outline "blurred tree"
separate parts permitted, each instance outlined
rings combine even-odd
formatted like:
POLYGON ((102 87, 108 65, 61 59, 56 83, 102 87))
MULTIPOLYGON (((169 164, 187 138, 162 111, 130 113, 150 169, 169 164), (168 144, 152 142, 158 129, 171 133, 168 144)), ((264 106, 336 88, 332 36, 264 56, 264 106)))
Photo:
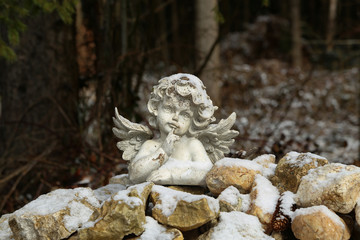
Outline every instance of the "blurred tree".
POLYGON ((302 42, 301 19, 300 14, 301 10, 301 6, 300 1, 302 0, 292 0, 291 3, 291 8, 292 28, 292 40, 293 44, 292 49, 292 62, 293 66, 297 68, 301 68, 302 64, 302 42))
MULTIPOLYGON (((10 36, 6 44, 2 43, 1 49, 6 49, 4 56, 8 59, 13 59, 17 55, 17 60, 13 62, 0 59, 0 94, 2 101, 2 115, 0 121, 0 176, 2 180, 0 186, 0 195, 5 196, 0 203, 0 211, 8 198, 15 190, 17 185, 24 187, 31 185, 38 187, 38 182, 33 182, 34 177, 24 176, 37 163, 44 160, 44 153, 70 154, 74 137, 74 131, 77 127, 77 100, 78 94, 76 52, 75 43, 74 24, 65 24, 63 17, 72 15, 74 5, 70 5, 64 8, 58 9, 61 13, 57 12, 48 12, 59 4, 67 4, 71 1, 47 1, 1 1, 2 32, 15 37, 14 41, 10 36), (34 5, 44 8, 47 12, 38 11, 33 12, 29 10, 34 5), (19 43, 14 49, 14 54, 10 52, 8 43, 15 43, 19 43), (27 25, 27 30, 20 34, 20 33, 27 25), (27 8, 25 3, 29 3, 31 7, 27 8), (35 156, 43 156, 34 160, 35 156), (10 8, 6 11, 2 7, 10 8), (26 167, 26 172, 25 170, 19 167, 26 167), (30 11, 26 14, 22 11, 30 11)), ((36 172, 40 172, 38 163, 36 172)), ((72 22, 65 17, 67 22, 72 22)))
POLYGON ((327 52, 331 52, 333 50, 334 44, 334 37, 336 29, 336 21, 337 4, 337 0, 330 0, 329 8, 328 21, 327 27, 326 44, 326 50, 327 52))
POLYGON ((218 45, 219 27, 219 21, 217 21, 216 14, 218 10, 217 4, 217 0, 196 0, 196 16, 195 23, 196 27, 195 34, 196 61, 196 65, 199 70, 198 77, 203 80, 208 89, 209 95, 216 105, 220 105, 220 91, 221 87, 220 70, 220 50, 218 45))

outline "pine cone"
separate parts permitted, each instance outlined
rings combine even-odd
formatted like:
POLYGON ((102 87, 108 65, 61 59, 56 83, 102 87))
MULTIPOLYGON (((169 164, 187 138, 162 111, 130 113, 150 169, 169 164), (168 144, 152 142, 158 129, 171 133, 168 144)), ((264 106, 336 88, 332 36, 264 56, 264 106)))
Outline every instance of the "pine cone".
MULTIPOLYGON (((290 217, 282 212, 281 209, 281 203, 282 198, 280 197, 277 204, 276 209, 273 215, 272 222, 271 220, 271 225, 274 231, 279 232, 285 231, 290 225, 291 221, 290 217)), ((296 207, 294 204, 291 208, 292 211, 294 211, 296 207)))

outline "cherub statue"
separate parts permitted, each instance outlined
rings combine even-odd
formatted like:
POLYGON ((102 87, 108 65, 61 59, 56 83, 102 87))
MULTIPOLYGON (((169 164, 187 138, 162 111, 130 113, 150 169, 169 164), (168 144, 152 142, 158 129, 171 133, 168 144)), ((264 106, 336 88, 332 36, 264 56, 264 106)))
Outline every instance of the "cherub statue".
POLYGON ((216 120, 213 114, 216 109, 206 92, 205 87, 200 79, 190 74, 179 73, 161 79, 153 89, 147 106, 150 113, 149 124, 160 132, 159 137, 153 138, 153 132, 146 126, 131 122, 120 115, 115 107, 116 117, 113 118, 115 125, 113 131, 116 136, 122 140, 117 143, 118 148, 123 151, 123 159, 130 161, 128 168, 130 180, 134 183, 140 183, 146 181, 151 181, 157 184, 170 185, 205 185, 205 176, 216 161, 224 157, 224 153, 229 153, 229 146, 234 142, 234 138, 239 132, 230 129, 234 124, 236 117, 234 112, 226 119, 221 121, 217 124, 210 124, 216 120))

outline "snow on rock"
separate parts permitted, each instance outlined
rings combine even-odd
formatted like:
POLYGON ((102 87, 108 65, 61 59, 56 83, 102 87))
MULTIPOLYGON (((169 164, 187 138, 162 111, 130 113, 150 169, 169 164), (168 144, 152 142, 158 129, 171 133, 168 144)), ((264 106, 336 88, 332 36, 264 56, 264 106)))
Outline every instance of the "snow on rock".
POLYGON ((129 176, 128 174, 119 174, 121 175, 117 175, 109 179, 109 183, 112 184, 120 184, 126 186, 128 186, 135 185, 130 181, 129 176))
POLYGON ((280 211, 285 215, 291 218, 292 220, 293 216, 293 211, 292 209, 295 204, 295 199, 294 201, 295 194, 289 191, 283 192, 280 198, 281 203, 280 207, 280 211))
POLYGON ((172 228, 168 228, 158 223, 156 220, 149 216, 146 216, 146 222, 144 226, 145 230, 140 236, 135 239, 140 240, 170 240, 183 239, 183 237, 182 233, 178 229, 172 228))
POLYGON ((94 191, 95 197, 101 202, 103 202, 108 199, 114 194, 122 190, 125 190, 126 188, 127 187, 121 184, 108 184, 108 185, 101 187, 95 190, 94 191))
POLYGON ((277 165, 276 163, 275 165, 275 159, 276 161, 275 155, 271 154, 264 154, 262 155, 261 155, 252 160, 253 162, 257 163, 263 167, 262 171, 262 175, 268 178, 272 177, 275 173, 275 172, 277 165))
POLYGON ((297 209, 293 215, 293 219, 291 227, 295 237, 301 240, 310 239, 333 239, 346 240, 350 238, 350 230, 342 219, 331 210, 325 206, 321 205, 322 206, 315 206, 307 208, 297 209))
POLYGON ((56 239, 65 238, 69 236, 78 229, 91 218, 92 214, 100 207, 100 203, 96 198, 92 190, 88 188, 77 188, 75 189, 59 189, 44 195, 29 203, 22 208, 14 212, 9 218, 9 223, 10 227, 13 232, 15 239, 33 239, 51 236, 52 239, 56 239))
POLYGON ((288 153, 281 159, 277 165, 275 172, 275 176, 271 180, 276 187, 281 191, 279 192, 289 191, 296 192, 300 183, 302 177, 306 175, 309 170, 326 164, 329 162, 325 158, 311 153, 298 153, 293 151, 288 153))
POLYGON ((74 240, 79 239, 122 239, 125 235, 132 234, 139 235, 144 231, 146 202, 151 190, 153 183, 144 182, 144 183, 132 186, 125 190, 121 190, 103 203, 99 212, 96 221, 88 224, 90 225, 79 230, 74 240))
POLYGON ((219 200, 220 207, 220 211, 222 212, 239 211, 241 210, 242 203, 242 199, 240 195, 241 195, 237 188, 233 187, 234 186, 230 186, 220 193, 217 199, 219 200))
POLYGON ((333 163, 310 170, 308 174, 302 178, 295 199, 297 204, 302 207, 307 207, 319 205, 324 205, 336 212, 347 214, 353 210, 360 195, 360 168, 352 165, 346 165, 338 163, 333 163))
POLYGON ((200 236, 199 240, 203 240, 208 239, 212 240, 225 239, 251 240, 273 240, 275 239, 265 234, 261 224, 257 217, 240 212, 233 211, 235 212, 221 212, 219 221, 217 225, 208 232, 200 236))
POLYGON ((274 212, 278 201, 280 196, 279 192, 276 187, 273 186, 269 180, 262 176, 258 174, 256 175, 250 195, 251 202, 250 207, 247 213, 258 217, 260 221, 264 226, 265 229, 269 228, 272 218, 274 212))
POLYGON ((218 195, 225 189, 230 186, 234 186, 242 193, 249 193, 256 174, 262 173, 263 167, 257 163, 252 161, 248 160, 233 158, 224 158, 219 160, 208 173, 206 177, 206 182, 209 189, 214 195, 218 195))
POLYGON ((219 203, 217 199, 204 195, 194 195, 192 194, 174 190, 166 187, 155 185, 152 190, 151 198, 154 205, 152 212, 153 217, 161 223, 178 228, 185 231, 194 229, 205 224, 218 216, 219 212, 219 203))

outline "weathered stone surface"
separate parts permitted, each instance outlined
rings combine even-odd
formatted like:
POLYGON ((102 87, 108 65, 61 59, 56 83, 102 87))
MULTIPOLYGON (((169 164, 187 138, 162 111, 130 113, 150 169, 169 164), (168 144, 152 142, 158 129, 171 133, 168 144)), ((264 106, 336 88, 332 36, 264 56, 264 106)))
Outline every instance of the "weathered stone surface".
POLYGON ((355 215, 357 224, 360 225, 360 198, 357 202, 357 204, 355 208, 355 215))
POLYGON ((225 189, 230 186, 234 186, 242 193, 249 193, 256 174, 262 173, 262 166, 252 161, 240 159, 232 158, 224 158, 217 162, 213 167, 208 173, 206 177, 206 182, 209 189, 213 194, 218 195, 225 189))
POLYGON ((257 217, 240 212, 233 211, 235 212, 220 212, 220 219, 217 225, 199 237, 198 240, 204 240, 227 239, 235 239, 258 240, 273 240, 275 239, 265 234, 261 224, 257 217))
POLYGON ((276 187, 278 188, 281 193, 287 191, 291 191, 295 193, 297 190, 300 183, 301 178, 307 174, 309 170, 317 167, 322 166, 328 163, 327 159, 317 155, 310 153, 305 153, 289 152, 281 159, 277 165, 275 172, 275 176, 271 180, 276 187))
POLYGON ((303 207, 307 207, 319 205, 324 205, 336 212, 347 214, 353 210, 357 201, 360 196, 360 168, 352 165, 346 165, 338 163, 333 163, 311 170, 307 175, 302 178, 300 185, 295 198, 297 205, 303 207))
POLYGON ((237 188, 233 187, 234 186, 230 186, 223 191, 221 193, 218 197, 219 202, 220 206, 220 211, 222 212, 241 211, 242 207, 242 200, 241 195, 237 188))
POLYGON ((94 191, 95 197, 101 202, 103 202, 108 199, 114 194, 122 190, 125 190, 126 188, 127 187, 121 184, 108 184, 108 185, 101 187, 95 190, 94 191))
POLYGON ((120 184, 126 186, 128 186, 135 185, 130 181, 129 176, 128 174, 120 174, 122 175, 118 175, 113 177, 109 179, 109 184, 120 184))
POLYGON ((271 237, 272 237, 276 240, 284 240, 284 238, 281 232, 277 232, 273 231, 271 235, 271 237))
POLYGON ((330 240, 346 240, 350 238, 350 234, 349 230, 344 221, 331 210, 324 206, 314 206, 314 207, 299 209, 295 211, 291 227, 295 237, 301 240, 315 240, 319 239, 330 240))
POLYGON ((217 200, 211 197, 203 195, 194 195, 157 185, 152 188, 151 197, 154 207, 152 210, 152 216, 161 223, 170 226, 180 229, 182 231, 188 231, 200 227, 218 216, 219 212, 219 204, 217 200))
POLYGON ((272 177, 275 173, 275 170, 277 166, 275 163, 276 160, 275 155, 271 154, 263 154, 253 159, 252 161, 262 166, 263 168, 262 175, 268 178, 272 177))
POLYGON ((100 217, 89 225, 87 228, 83 228, 79 230, 77 235, 71 239, 92 240, 102 240, 122 239, 125 235, 132 234, 139 235, 144 231, 146 202, 153 185, 152 183, 144 183, 130 187, 126 190, 120 191, 104 202, 99 213, 100 217))
POLYGON ((181 231, 175 228, 172 228, 166 227, 160 224, 154 219, 151 217, 147 216, 146 218, 145 231, 138 237, 127 239, 130 240, 152 240, 156 239, 167 240, 182 240, 184 239, 183 235, 181 231))
POLYGON ((263 224, 263 228, 267 231, 270 227, 270 225, 278 200, 280 196, 279 192, 276 187, 273 186, 269 180, 264 177, 260 175, 256 175, 250 195, 250 207, 247 213, 258 217, 260 222, 263 224))
POLYGON ((78 188, 74 189, 59 189, 41 196, 35 200, 26 205, 22 208, 13 213, 9 219, 9 224, 15 239, 60 239, 68 237, 85 223, 90 220, 92 215, 100 206, 100 202, 96 199, 92 190, 88 188, 78 188))
POLYGON ((2 215, 0 219, 0 239, 7 239, 9 240, 14 239, 13 236, 13 234, 8 223, 8 221, 10 217, 12 214, 4 214, 6 215, 2 215))

